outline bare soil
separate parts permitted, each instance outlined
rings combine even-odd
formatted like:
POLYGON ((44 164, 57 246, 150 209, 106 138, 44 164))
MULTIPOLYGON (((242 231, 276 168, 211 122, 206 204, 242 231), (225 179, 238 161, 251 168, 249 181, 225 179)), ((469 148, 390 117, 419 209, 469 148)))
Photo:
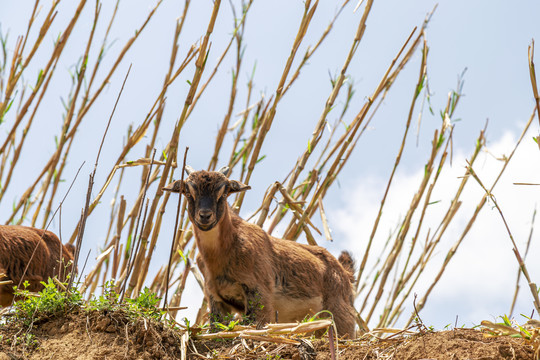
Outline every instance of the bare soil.
MULTIPOLYGON (((160 323, 143 319, 131 320, 121 312, 95 312, 89 313, 81 311, 49 319, 44 319, 34 324, 29 328, 9 322, 0 326, 0 360, 27 359, 180 359, 182 330, 172 329, 160 323)), ((505 336, 491 337, 479 330, 467 329, 456 329, 447 331, 422 333, 417 335, 385 340, 366 340, 340 341, 337 346, 338 359, 393 359, 397 360, 442 359, 462 360, 469 359, 487 360, 494 359, 535 359, 533 346, 524 339, 505 336)), ((296 359, 300 360, 315 359, 332 359, 328 339, 296 339, 301 341, 301 345, 280 344, 243 339, 227 340, 189 340, 187 344, 187 359, 296 359)))

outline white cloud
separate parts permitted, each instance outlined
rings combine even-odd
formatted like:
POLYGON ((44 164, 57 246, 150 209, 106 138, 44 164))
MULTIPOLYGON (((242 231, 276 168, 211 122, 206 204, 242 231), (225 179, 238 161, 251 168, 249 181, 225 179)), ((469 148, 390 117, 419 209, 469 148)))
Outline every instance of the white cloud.
MULTIPOLYGON (((458 325, 478 324, 482 320, 508 313, 514 292, 518 266, 512 250, 511 242, 498 212, 491 201, 484 206, 471 230, 467 235, 438 283, 432 292, 421 315, 425 323, 440 328, 454 321, 457 314, 459 316, 458 325)), ((534 208, 540 193, 540 186, 521 186, 512 184, 516 182, 540 183, 540 173, 537 168, 540 161, 540 151, 529 135, 523 141, 493 192, 504 214, 521 253, 524 254, 534 208)), ((347 247, 354 252, 358 261, 362 258, 387 182, 384 178, 357 178, 356 188, 343 199, 344 206, 334 212, 334 230, 344 241, 347 247)), ((422 163, 415 171, 401 170, 396 175, 386 203, 367 267, 369 270, 388 237, 389 232, 399 226, 420 183, 424 169, 422 163)), ((461 198, 462 204, 414 291, 420 299, 436 275, 449 249, 457 241, 484 193, 476 181, 470 178, 461 198)), ((430 201, 440 202, 429 206, 419 240, 424 241, 429 228, 434 232, 452 199, 465 171, 465 159, 471 156, 460 149, 454 150, 453 167, 447 166, 441 175, 430 201)), ((473 166, 485 186, 489 188, 504 164, 494 158, 509 155, 515 144, 517 137, 507 132, 502 138, 487 145, 490 153, 482 153, 473 166)), ((540 282, 540 264, 536 259, 540 248, 535 233, 526 263, 533 281, 540 282)), ((531 295, 526 283, 522 280, 520 294, 514 315, 521 313, 530 315, 533 308, 531 295)), ((398 325, 409 318, 412 305, 412 298, 406 301, 406 308, 398 325)), ((416 228, 414 224, 409 231, 404 249, 408 249, 416 228)), ((388 280, 381 303, 385 302, 392 276, 388 280)), ((375 313, 370 324, 374 325, 379 315, 375 313)), ((423 203, 423 198, 415 218, 415 225, 423 203)), ((364 301, 361 295, 356 304, 364 301)))

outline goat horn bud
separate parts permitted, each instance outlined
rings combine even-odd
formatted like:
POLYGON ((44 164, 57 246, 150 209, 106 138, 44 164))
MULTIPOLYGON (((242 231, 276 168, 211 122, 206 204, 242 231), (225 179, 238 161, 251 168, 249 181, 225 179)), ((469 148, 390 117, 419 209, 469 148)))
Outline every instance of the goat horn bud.
POLYGON ((191 167, 192 166, 186 165, 185 168, 185 170, 188 176, 192 174, 192 173, 196 171, 191 167))
POLYGON ((218 170, 218 172, 219 172, 226 176, 228 176, 229 172, 229 170, 230 170, 228 166, 225 166, 218 170))

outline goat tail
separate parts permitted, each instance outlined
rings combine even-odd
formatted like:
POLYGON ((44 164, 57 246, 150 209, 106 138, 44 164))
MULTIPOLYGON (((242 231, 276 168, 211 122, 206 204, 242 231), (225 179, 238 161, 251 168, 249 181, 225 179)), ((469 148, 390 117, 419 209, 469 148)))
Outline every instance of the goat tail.
POLYGON ((349 251, 342 251, 338 259, 339 262, 347 272, 351 283, 354 283, 355 263, 354 259, 349 251))

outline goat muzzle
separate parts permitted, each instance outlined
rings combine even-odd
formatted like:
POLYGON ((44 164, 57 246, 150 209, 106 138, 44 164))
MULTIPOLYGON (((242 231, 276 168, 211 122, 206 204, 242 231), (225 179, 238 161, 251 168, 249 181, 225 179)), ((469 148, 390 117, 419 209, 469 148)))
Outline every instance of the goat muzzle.
POLYGON ((215 222, 215 215, 213 211, 211 210, 206 209, 202 209, 197 212, 196 220, 197 224, 197 226, 202 230, 210 230, 213 226, 215 222))

